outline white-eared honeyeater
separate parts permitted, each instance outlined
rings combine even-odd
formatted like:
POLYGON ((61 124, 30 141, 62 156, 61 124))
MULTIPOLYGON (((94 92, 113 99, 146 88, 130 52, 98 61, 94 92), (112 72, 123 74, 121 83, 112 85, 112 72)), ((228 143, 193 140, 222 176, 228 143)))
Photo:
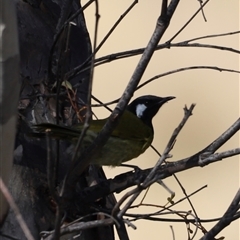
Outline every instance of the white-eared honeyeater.
MULTIPOLYGON (((149 95, 145 95, 137 98, 128 105, 121 118, 117 126, 112 133, 110 137, 99 153, 96 155, 92 164, 116 166, 137 157, 144 152, 152 143, 154 135, 152 120, 162 105, 167 102, 175 98, 171 96, 162 98, 157 96, 149 95)), ((47 131, 51 137, 58 139, 67 140, 74 144, 78 139, 84 124, 79 124, 69 127, 60 126, 48 123, 45 123, 33 126, 34 131, 33 135, 36 137, 42 137, 44 132, 47 131)), ((81 149, 88 147, 93 142, 97 135, 101 130, 107 120, 108 119, 92 120, 82 143, 81 149)))

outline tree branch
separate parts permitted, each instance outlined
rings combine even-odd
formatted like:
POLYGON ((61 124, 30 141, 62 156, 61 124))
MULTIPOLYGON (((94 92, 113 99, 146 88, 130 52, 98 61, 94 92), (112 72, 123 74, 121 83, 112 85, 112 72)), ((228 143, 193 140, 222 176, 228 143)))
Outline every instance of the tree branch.
POLYGON ((201 156, 200 154, 199 164, 202 166, 209 165, 207 164, 211 163, 222 160, 222 159, 226 158, 240 154, 240 148, 237 148, 230 150, 214 154, 210 154, 209 157, 207 153, 205 156, 204 152, 201 156))
MULTIPOLYGON (((221 72, 227 72, 238 73, 239 75, 240 71, 238 70, 228 69, 215 66, 203 66, 199 65, 201 66, 192 66, 180 68, 169 71, 155 76, 144 82, 138 86, 137 90, 143 87, 153 81, 163 77, 166 76, 176 73, 184 71, 193 70, 197 69, 198 70, 202 69, 213 70, 221 72)), ((108 105, 108 103, 105 104, 108 105)))
MULTIPOLYGON (((239 54, 240 52, 238 49, 231 48, 229 47, 207 44, 195 43, 189 44, 189 42, 195 40, 193 39, 189 39, 191 40, 186 40, 181 42, 175 43, 169 43, 167 42, 163 44, 159 44, 156 49, 157 52, 157 50, 161 50, 166 48, 179 47, 196 47, 211 48, 220 50, 225 51, 227 51, 239 54)), ((105 63, 124 58, 132 57, 141 54, 144 50, 144 48, 141 48, 137 49, 115 53, 101 57, 102 58, 97 58, 95 62, 95 67, 105 63)), ((204 37, 199 37, 198 39, 210 37, 211 36, 202 36, 204 37)), ((219 36, 223 35, 227 35, 227 33, 223 33, 225 34, 218 34, 219 36)), ((231 32, 229 32, 229 35, 234 34, 231 32)), ((239 33, 239 31, 237 31, 233 33, 239 33)), ((88 68, 90 67, 87 67, 84 71, 88 68)))
POLYGON ((34 238, 31 233, 19 210, 10 193, 6 186, 2 180, 1 176, 0 178, 0 190, 6 199, 10 206, 14 212, 16 216, 16 219, 23 231, 25 235, 27 240, 34 240, 34 238))
MULTIPOLYGON (((60 232, 60 236, 67 235, 65 234, 77 232, 84 230, 93 228, 107 226, 115 224, 112 218, 107 218, 109 219, 95 220, 91 221, 74 223, 70 225, 70 224, 66 226, 61 227, 60 232)), ((50 231, 52 232, 42 232, 41 234, 43 239, 46 240, 51 240, 54 233, 54 231, 50 231)))

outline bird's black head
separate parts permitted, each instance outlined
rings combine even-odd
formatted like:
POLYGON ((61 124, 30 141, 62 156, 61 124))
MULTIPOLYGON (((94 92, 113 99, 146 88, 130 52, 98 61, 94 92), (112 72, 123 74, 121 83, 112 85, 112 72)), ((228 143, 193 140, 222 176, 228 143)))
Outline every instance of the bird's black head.
POLYGON ((162 98, 162 97, 155 96, 151 95, 146 95, 137 98, 128 105, 127 110, 133 113, 134 114, 144 122, 144 123, 152 128, 152 120, 162 105, 168 101, 169 101, 175 98, 171 96, 162 98))

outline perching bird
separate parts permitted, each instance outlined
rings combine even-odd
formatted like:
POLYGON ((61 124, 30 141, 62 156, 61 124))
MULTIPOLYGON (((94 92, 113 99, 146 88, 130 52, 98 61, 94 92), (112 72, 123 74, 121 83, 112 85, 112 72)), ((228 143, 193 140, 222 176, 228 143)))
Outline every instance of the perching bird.
MULTIPOLYGON (((101 165, 117 166, 124 162, 128 161, 141 155, 152 143, 154 135, 152 120, 162 105, 167 102, 175 98, 171 96, 162 98, 157 96, 149 95, 145 95, 137 98, 128 105, 121 118, 117 126, 112 133, 107 142, 103 147, 100 152, 96 155, 92 164, 101 165)), ((38 137, 43 137, 43 133, 47 131, 51 137, 58 139, 67 140, 72 143, 76 143, 83 127, 83 124, 79 124, 69 127, 60 126, 48 123, 45 123, 33 126, 34 131, 33 136, 38 137)), ((88 147, 94 140, 108 119, 92 120, 82 143, 81 149, 88 147)))

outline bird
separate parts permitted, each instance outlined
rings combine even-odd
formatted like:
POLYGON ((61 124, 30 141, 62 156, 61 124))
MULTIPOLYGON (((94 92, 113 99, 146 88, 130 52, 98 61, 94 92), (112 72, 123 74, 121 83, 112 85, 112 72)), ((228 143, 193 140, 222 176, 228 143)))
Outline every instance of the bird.
MULTIPOLYGON (((154 130, 152 120, 164 103, 176 98, 172 96, 162 97, 151 95, 145 95, 137 98, 130 103, 126 108, 118 124, 110 136, 107 142, 97 154, 91 162, 91 164, 102 166, 118 166, 125 162, 135 158, 144 153, 151 144, 154 137, 154 130)), ((61 140, 66 140, 72 143, 73 147, 76 143, 81 133, 83 126, 82 122, 70 127, 57 125, 49 123, 42 123, 32 127, 34 131, 32 136, 42 138, 48 132, 50 137, 61 140)), ((83 140, 80 150, 81 151, 86 148, 92 143, 107 121, 107 117, 106 119, 91 120, 90 125, 83 140)), ((71 152, 76 148, 71 147, 71 152)))

